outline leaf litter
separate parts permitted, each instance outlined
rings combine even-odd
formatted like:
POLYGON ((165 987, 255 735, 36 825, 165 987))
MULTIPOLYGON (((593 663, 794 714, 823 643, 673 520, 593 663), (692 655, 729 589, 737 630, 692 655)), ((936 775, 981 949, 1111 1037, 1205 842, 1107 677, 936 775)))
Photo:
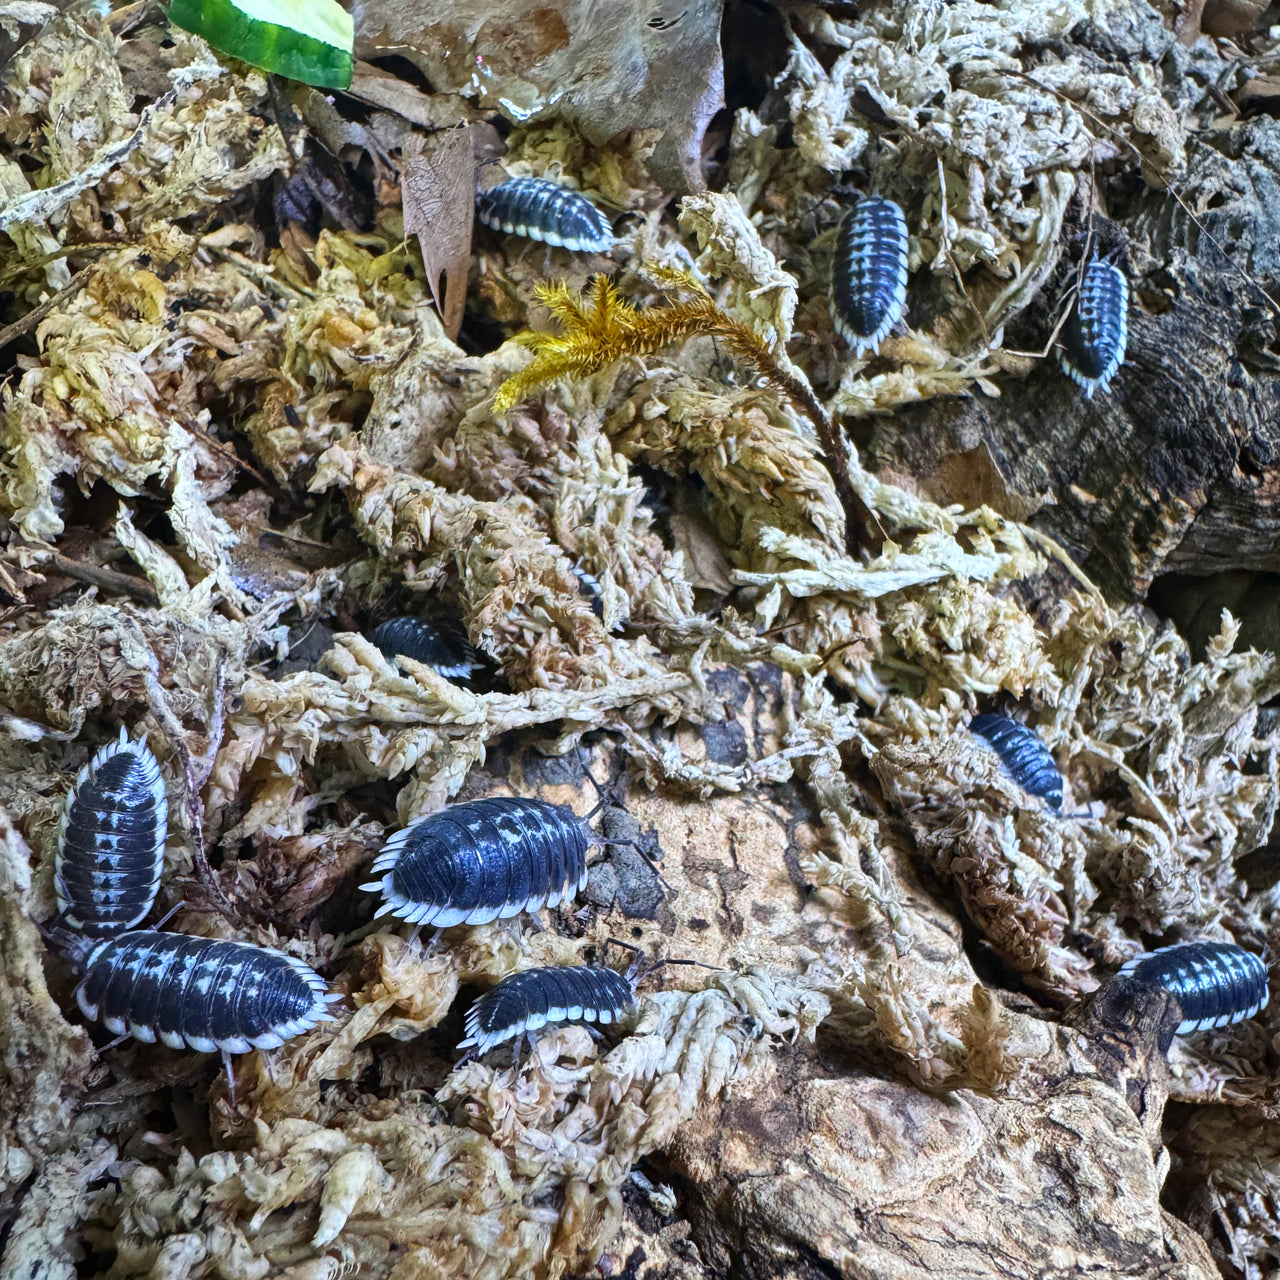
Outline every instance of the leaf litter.
MULTIPOLYGON (((1267 1258, 1279 1233, 1261 1199, 1276 1192, 1273 1011, 1171 1061, 1107 1060, 1085 1020, 1056 1017, 1142 947, 1195 935, 1270 941, 1273 890, 1244 897, 1236 859, 1265 843, 1276 811, 1275 659, 1238 648, 1230 616, 1200 662, 1170 627, 1107 603, 1043 536, 989 509, 947 510, 862 467, 838 420, 937 395, 985 394, 1003 321, 1034 298, 1057 260, 1081 162, 1134 162, 1089 125, 1100 114, 1176 173, 1183 122, 1141 69, 1099 77, 1070 37, 1084 5, 881 6, 853 19, 791 4, 786 66, 760 112, 738 108, 727 152, 738 190, 671 199, 645 168, 655 139, 574 127, 550 110, 506 137, 508 171, 571 175, 620 207, 621 269, 612 281, 561 253, 544 292, 540 250, 477 235, 459 340, 472 150, 456 94, 374 95, 336 154, 355 173, 378 137, 403 158, 405 192, 377 186, 372 227, 325 227, 293 254, 258 219, 262 197, 291 172, 263 76, 219 64, 199 40, 71 8, 18 51, 5 74, 2 273, 14 318, 85 270, 84 283, 16 339, 0 424, 8 606, 0 636, 3 1082, 0 1189, 16 1273, 203 1276, 571 1275, 603 1266, 617 1240, 636 1240, 630 1176, 638 1161, 694 1192, 739 1167, 753 1196, 724 1205, 726 1220, 760 1226, 745 1252, 797 1240, 849 1273, 872 1235, 849 1241, 849 1205, 928 1257, 932 1213, 963 1233, 1002 1176, 1024 1240, 1050 1243, 1066 1267, 1209 1276, 1210 1249, 1185 1222, 1230 1221, 1233 1257, 1267 1258), (172 928, 280 946, 322 970, 344 997, 341 1022, 237 1063, 234 1100, 212 1062, 137 1043, 96 1051, 69 1011, 74 977, 34 928, 53 913, 52 857, 62 796, 79 766, 121 723, 146 732, 168 778, 172 830, 160 907, 186 903, 172 928), (435 949, 370 923, 374 902, 354 890, 385 835, 454 799, 507 791, 592 807, 575 751, 622 770, 629 812, 655 837, 673 894, 644 916, 599 892, 588 911, 449 931, 435 949), (838 359, 820 286, 837 174, 865 156, 908 213, 914 263, 944 299, 934 322, 892 340, 888 373, 838 359), (453 1061, 463 1002, 522 966, 592 960, 619 934, 654 957, 697 958, 722 973, 670 968, 643 989, 636 1025, 601 1047, 577 1026, 545 1034, 525 1063, 453 1061), (1072 818, 1038 809, 965 726, 975 709, 1017 701, 1065 770, 1072 818), (389 662, 365 637, 381 616, 448 609, 490 665, 489 684, 464 690, 418 664, 389 662), (1059 1188, 1107 1220, 1044 1218, 1042 1188, 1010 1174, 1019 1151, 1058 1149, 1064 1129, 1087 1134, 1059 1188), (1164 1093, 1193 1117, 1174 1144, 1184 1222, 1160 1210, 1164 1093), (1044 91, 1019 72, 1015 52, 1038 40, 1065 50, 1044 91), (783 1097, 823 1139, 792 1154, 768 1119, 783 1097), (935 1179, 912 1210, 894 1177, 935 1179), (140 67, 171 86, 137 107, 140 67), (866 100, 897 129, 897 157, 881 141, 866 100), (598 613, 574 568, 602 583, 598 613), (879 1157, 857 1144, 880 1118, 879 1157)), ((687 128, 657 171, 683 173, 687 128)), ((688 1236, 679 1266, 717 1266, 688 1236)))

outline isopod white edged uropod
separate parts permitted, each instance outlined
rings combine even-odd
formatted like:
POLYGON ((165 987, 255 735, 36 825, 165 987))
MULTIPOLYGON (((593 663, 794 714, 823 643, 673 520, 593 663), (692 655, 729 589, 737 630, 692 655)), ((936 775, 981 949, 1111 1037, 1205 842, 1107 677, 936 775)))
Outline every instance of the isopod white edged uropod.
POLYGON ((381 892, 384 900, 377 915, 391 914, 415 924, 442 928, 460 924, 480 924, 572 900, 587 884, 587 850, 601 840, 570 809, 532 798, 492 797, 453 805, 415 821, 390 837, 370 869, 381 877, 362 886, 366 890, 381 892))
POLYGON ((543 179, 521 176, 476 194, 477 217, 487 226, 572 251, 608 252, 615 240, 609 222, 592 202, 577 192, 543 179))
POLYGON ((328 992, 326 982, 302 961, 275 949, 156 930, 135 930, 98 943, 86 957, 84 977, 74 993, 85 1016, 120 1036, 128 1035, 140 1041, 227 1055, 275 1048, 321 1022, 334 1020, 327 1005, 341 997, 328 992))
POLYGON ((1091 398, 1096 389, 1106 390, 1125 359, 1127 340, 1127 317, 1129 302, 1129 284, 1124 274, 1116 264, 1094 257, 1086 267, 1072 313, 1064 330, 1062 344, 1058 349, 1060 362, 1066 374, 1084 389, 1086 398, 1091 398))
POLYGON ((1200 941, 1164 947, 1126 962, 1117 975, 1135 984, 1157 987, 1168 992, 1176 998, 1183 1018, 1176 1030, 1177 1035, 1234 1024, 1252 1017, 1266 1007, 1269 999, 1268 969, 1261 957, 1231 943, 1200 941))
POLYGON ((62 815, 55 858, 54 884, 61 922, 89 938, 106 937, 130 928, 144 919, 155 902, 162 872, 167 828, 166 788, 159 765, 143 739, 131 743, 122 727, 119 738, 103 746, 79 772, 75 785, 68 791, 62 815))
POLYGON ((1006 716, 987 713, 975 716, 970 723, 970 730, 989 742, 1014 780, 1029 794, 1042 798, 1056 810, 1061 810, 1064 789, 1063 778, 1047 748, 1031 728, 1006 716))
POLYGON ((500 1044, 551 1025, 574 1023, 607 1025, 624 1021, 635 1007, 635 986, 633 978, 603 966, 544 966, 513 973, 477 999, 468 1012, 465 1024, 466 1038, 459 1042, 459 1048, 474 1048, 480 1056, 500 1044))
POLYGON ((908 234, 903 212, 895 202, 879 197, 863 197, 844 215, 839 226, 832 266, 831 295, 833 319, 836 330, 859 356, 865 350, 875 353, 894 325, 902 319, 905 309, 908 274, 908 234))

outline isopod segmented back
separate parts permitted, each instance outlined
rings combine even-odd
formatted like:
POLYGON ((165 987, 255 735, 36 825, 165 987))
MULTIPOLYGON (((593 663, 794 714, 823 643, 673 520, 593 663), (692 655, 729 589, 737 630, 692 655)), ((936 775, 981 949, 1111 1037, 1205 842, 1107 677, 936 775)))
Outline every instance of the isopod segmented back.
POLYGON ((64 805, 55 860, 54 883, 62 922, 90 938, 104 937, 132 927, 143 920, 155 902, 162 870, 167 828, 166 788, 157 761, 143 739, 130 743, 123 727, 118 739, 102 747, 80 771, 64 805))
POLYGON ((845 214, 839 226, 832 269, 831 292, 833 318, 836 329, 858 356, 866 349, 874 353, 904 313, 908 275, 908 235, 903 211, 895 202, 879 197, 864 197, 845 214))
POLYGON ((480 1055, 500 1044, 549 1025, 573 1022, 608 1024, 622 1021, 635 1005, 635 989, 631 978, 603 966, 548 966, 532 968, 510 975, 476 1000, 466 1017, 466 1037, 459 1044, 459 1048, 475 1047, 480 1055))
POLYGON ((413 923, 441 928, 464 923, 478 924, 569 901, 587 884, 586 854, 595 837, 572 810, 532 798, 493 797, 449 806, 410 824, 389 839, 370 869, 381 877, 362 886, 384 896, 377 915, 392 914, 413 923))
POLYGON ((274 949, 154 930, 137 930, 101 942, 89 953, 76 997, 81 1010, 90 1020, 101 1020, 110 1031, 151 1044, 158 1040, 171 1047, 229 1054, 274 1048, 323 1021, 333 1020, 327 1005, 341 997, 328 993, 325 981, 302 961, 274 949))
POLYGON ((599 209, 581 194, 544 179, 521 176, 476 194, 477 217, 487 226, 573 251, 607 252, 615 241, 611 226, 599 209))
POLYGON ((1138 957, 1125 964, 1117 975, 1135 984, 1153 986, 1169 992, 1177 999, 1182 1015, 1178 1035, 1228 1025, 1253 1017, 1269 1002, 1268 970, 1262 958, 1234 944, 1204 941, 1172 945, 1138 957))
POLYGON ((1096 389, 1106 390, 1125 358, 1129 296, 1128 281, 1120 268, 1113 263, 1094 257, 1086 268, 1072 313, 1065 328, 1059 354, 1063 370, 1085 390, 1086 397, 1090 399, 1096 389))
POLYGON ((979 714, 970 723, 970 729, 989 742, 1014 780, 1028 793, 1042 798, 1055 809, 1061 809, 1063 798, 1063 779, 1050 753, 1032 729, 1008 717, 994 714, 979 714))
POLYGON ((405 616, 384 621, 370 635, 370 640, 389 658, 404 656, 429 666, 445 679, 461 683, 466 682, 481 664, 475 651, 463 635, 435 626, 423 619, 405 616))

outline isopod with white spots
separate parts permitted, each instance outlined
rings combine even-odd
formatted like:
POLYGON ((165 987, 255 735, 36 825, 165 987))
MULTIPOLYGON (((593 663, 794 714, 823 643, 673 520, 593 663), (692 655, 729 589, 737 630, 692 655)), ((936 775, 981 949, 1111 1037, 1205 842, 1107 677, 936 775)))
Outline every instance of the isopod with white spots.
POLYGON ((1176 1034, 1186 1034, 1237 1023, 1252 1017, 1266 1007, 1269 999, 1268 969, 1261 957, 1235 944, 1205 941, 1166 946, 1125 963, 1117 975, 1134 985, 1158 987, 1176 997, 1182 1016, 1176 1034))
POLYGON ((1129 282, 1116 264, 1094 257, 1086 268, 1071 316, 1067 322, 1059 355, 1063 369, 1085 392, 1086 398, 1091 398, 1095 390, 1106 390, 1125 359, 1129 297, 1129 282))
POLYGON ((466 1038, 459 1042, 459 1048, 474 1048, 480 1056, 498 1045, 551 1025, 574 1023, 607 1025, 624 1021, 635 1007, 635 987, 633 978, 603 966, 548 966, 531 968, 508 976, 474 1002, 465 1021, 466 1038))
POLYGON ((521 176, 476 194, 477 217, 486 226, 572 251, 607 252, 615 243, 611 226, 597 207, 581 194, 544 179, 521 176))
POLYGON ((325 981, 302 961, 277 950, 236 941, 222 941, 157 930, 134 930, 100 942, 88 953, 75 998, 85 1016, 120 1036, 128 1035, 140 1041, 227 1055, 275 1048, 324 1021, 334 1020, 327 1005, 341 997, 328 992, 325 981))
POLYGON ((568 808, 532 798, 494 797, 455 804, 415 821, 390 837, 370 869, 381 877, 361 887, 383 893, 378 915, 390 914, 419 925, 443 928, 461 924, 480 924, 572 900, 587 884, 587 850, 601 840, 568 808))
POLYGON ((107 937, 132 927, 145 918, 158 895, 167 831, 166 788, 158 763, 143 739, 131 743, 122 727, 119 738, 102 747, 82 769, 65 800, 55 858, 54 884, 61 922, 89 938, 107 937))
POLYGON ((843 216, 838 231, 832 268, 831 293, 833 320, 838 333, 860 356, 864 350, 875 352, 894 326, 902 319, 905 309, 908 274, 908 234, 903 212, 895 202, 879 197, 863 197, 843 216))
POLYGON ((464 684, 481 665, 476 652, 463 636, 433 625, 424 619, 406 616, 386 620, 370 634, 369 639, 388 659, 403 656, 428 666, 445 679, 464 684))

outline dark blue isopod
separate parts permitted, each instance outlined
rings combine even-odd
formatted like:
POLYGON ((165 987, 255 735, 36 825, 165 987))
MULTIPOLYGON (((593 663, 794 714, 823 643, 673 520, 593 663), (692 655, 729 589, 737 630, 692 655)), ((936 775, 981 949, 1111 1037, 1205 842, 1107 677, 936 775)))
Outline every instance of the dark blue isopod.
POLYGON ((398 617, 381 623, 370 635, 370 639, 389 659, 404 656, 428 666, 445 679, 464 684, 481 664, 475 651, 464 636, 433 625, 422 619, 413 617, 398 617))
POLYGON ((54 886, 62 922, 86 937, 96 938, 118 933, 139 923, 149 913, 158 892, 167 832, 166 788, 157 761, 143 740, 131 743, 122 727, 119 739, 104 745, 80 771, 64 805, 55 860, 54 886))
POLYGON ((512 179, 476 194, 477 216, 487 226, 573 251, 607 252, 615 241, 610 224, 594 204, 578 193, 546 180, 526 177, 512 179))
POLYGON ((1117 265, 1095 257, 1086 268, 1073 311, 1064 331, 1059 357, 1064 371, 1084 389, 1087 398, 1091 398, 1096 388, 1106 390, 1125 358, 1129 296, 1128 280, 1117 265))
POLYGON ((990 743, 1013 778, 1029 794, 1043 798, 1052 808, 1060 810, 1063 799, 1063 779, 1051 755, 1032 729, 1008 717, 992 714, 980 714, 971 720, 970 729, 990 743))
POLYGON ((839 227, 832 269, 831 291, 835 328, 858 356, 865 350, 874 352, 904 314, 908 273, 908 239, 904 215, 897 203, 878 197, 865 197, 844 215, 839 227))
POLYGON ((389 839, 370 869, 381 877, 361 887, 384 896, 377 915, 392 914, 412 923, 442 928, 465 923, 480 924, 572 900, 587 884, 587 850, 600 839, 569 808, 530 798, 493 797, 449 806, 410 824, 389 839))
POLYGON ((579 583, 579 595, 588 600, 593 613, 597 618, 604 619, 604 608, 603 589, 598 579, 579 564, 573 562, 571 569, 579 583))
POLYGON ((327 993, 325 981, 302 961, 274 949, 155 930, 137 930, 102 941, 87 954, 84 977, 76 990, 77 1002, 87 1018, 100 1021, 116 1035, 129 1035, 140 1041, 227 1055, 274 1048, 323 1021, 333 1020, 327 1004, 341 997, 327 993))
POLYGON ((476 1000, 465 1019, 466 1037, 459 1044, 459 1048, 473 1047, 480 1056, 501 1043, 538 1030, 550 1024, 581 1023, 606 1025, 624 1020, 635 1006, 635 985, 631 978, 607 967, 589 966, 536 967, 512 974, 476 1000))
POLYGON ((1262 958, 1234 944, 1204 941, 1172 945, 1138 957, 1125 964, 1118 974, 1136 984, 1157 987, 1176 997, 1182 1016, 1177 1035, 1223 1026, 1251 1018, 1267 1005, 1269 997, 1268 970, 1262 958))

